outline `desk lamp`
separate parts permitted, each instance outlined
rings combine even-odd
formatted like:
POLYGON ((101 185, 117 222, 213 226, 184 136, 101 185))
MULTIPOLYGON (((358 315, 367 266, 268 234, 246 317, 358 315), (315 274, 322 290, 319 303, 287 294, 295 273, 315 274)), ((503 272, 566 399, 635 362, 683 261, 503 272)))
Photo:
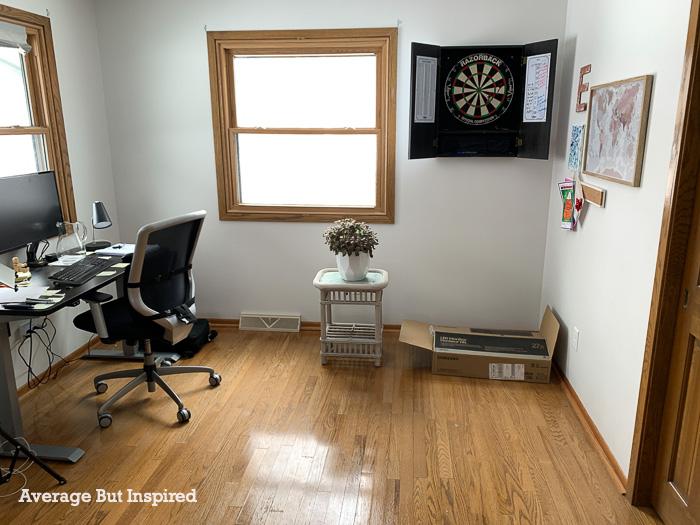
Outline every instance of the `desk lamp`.
POLYGON ((86 244, 85 248, 89 251, 93 251, 111 246, 111 242, 104 240, 95 240, 95 229, 105 229, 111 226, 112 222, 108 214, 104 203, 100 201, 94 201, 92 207, 92 228, 93 238, 92 242, 86 244))

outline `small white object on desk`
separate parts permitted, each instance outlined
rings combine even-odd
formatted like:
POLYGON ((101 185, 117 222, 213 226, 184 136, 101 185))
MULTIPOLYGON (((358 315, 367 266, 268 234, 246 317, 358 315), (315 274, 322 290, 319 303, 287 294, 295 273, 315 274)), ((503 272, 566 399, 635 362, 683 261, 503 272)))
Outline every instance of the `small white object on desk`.
POLYGON ((31 304, 35 310, 40 310, 48 308, 62 301, 65 295, 62 290, 49 289, 45 286, 30 284, 29 286, 21 287, 16 290, 0 287, 0 312, 2 312, 6 303, 24 303, 31 304))
POLYGON ((47 286, 43 286, 29 285, 31 286, 21 287, 16 291, 12 288, 0 288, 0 306, 2 303, 23 302, 27 299, 30 298, 36 299, 45 294, 48 288, 47 286))
POLYGON ((52 304, 40 303, 36 304, 34 304, 33 307, 34 310, 42 310, 50 308, 52 306, 54 306, 52 304))
POLYGON ((86 254, 76 254, 72 255, 63 255, 59 257, 57 261, 49 263, 49 265, 54 266, 70 266, 86 257, 86 254))
POLYGON ((135 244, 118 243, 111 246, 112 247, 96 250, 95 254, 96 253, 100 255, 119 256, 123 256, 133 254, 135 249, 135 244))
POLYGON ((15 285, 15 277, 16 275, 15 270, 4 265, 0 264, 0 284, 6 285, 8 287, 14 289, 15 285))

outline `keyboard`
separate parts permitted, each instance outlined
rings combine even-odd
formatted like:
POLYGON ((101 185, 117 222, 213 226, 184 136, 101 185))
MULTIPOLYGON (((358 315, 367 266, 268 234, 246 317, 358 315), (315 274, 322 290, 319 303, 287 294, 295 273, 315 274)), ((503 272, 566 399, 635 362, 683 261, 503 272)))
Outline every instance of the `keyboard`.
POLYGON ((109 259, 104 259, 94 256, 88 256, 49 276, 50 280, 57 284, 69 286, 78 286, 84 284, 103 271, 115 264, 115 260, 111 258, 109 259))

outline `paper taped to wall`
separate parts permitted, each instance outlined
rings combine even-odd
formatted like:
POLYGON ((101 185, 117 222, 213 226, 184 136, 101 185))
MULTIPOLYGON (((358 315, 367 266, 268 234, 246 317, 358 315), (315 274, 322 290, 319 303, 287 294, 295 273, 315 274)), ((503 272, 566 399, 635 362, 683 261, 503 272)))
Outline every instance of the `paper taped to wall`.
POLYGON ((435 123, 435 118, 436 87, 437 75, 437 58, 433 57, 420 56, 416 56, 416 61, 414 113, 414 123, 435 123))
POLYGON ((535 55, 527 57, 524 99, 523 118, 523 122, 546 122, 548 101, 549 79, 551 53, 544 53, 546 54, 535 55))

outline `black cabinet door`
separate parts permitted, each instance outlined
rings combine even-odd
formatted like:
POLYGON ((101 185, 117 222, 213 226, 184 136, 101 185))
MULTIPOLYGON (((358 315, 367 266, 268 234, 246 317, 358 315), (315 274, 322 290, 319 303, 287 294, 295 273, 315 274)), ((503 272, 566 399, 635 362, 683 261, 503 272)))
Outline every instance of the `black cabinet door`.
POLYGON ((410 117, 409 159, 432 158, 437 155, 438 125, 438 113, 437 80, 439 76, 439 70, 441 50, 439 46, 417 43, 411 43, 411 94, 410 117))
POLYGON ((522 158, 543 159, 548 159, 551 127, 558 40, 555 39, 523 45, 523 70, 521 90, 523 98, 523 111, 519 135, 520 141, 517 156, 522 158), (548 76, 544 67, 548 58, 548 76), (548 86, 543 86, 546 79, 548 86))

